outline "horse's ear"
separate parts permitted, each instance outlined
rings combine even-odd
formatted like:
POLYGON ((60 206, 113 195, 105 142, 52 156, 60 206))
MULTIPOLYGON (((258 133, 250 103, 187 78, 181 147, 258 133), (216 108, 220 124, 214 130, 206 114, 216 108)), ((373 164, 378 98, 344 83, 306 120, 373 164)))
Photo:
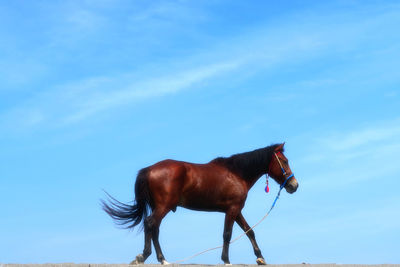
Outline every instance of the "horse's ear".
POLYGON ((275 152, 283 152, 284 150, 285 141, 284 143, 280 144, 275 148, 275 152))

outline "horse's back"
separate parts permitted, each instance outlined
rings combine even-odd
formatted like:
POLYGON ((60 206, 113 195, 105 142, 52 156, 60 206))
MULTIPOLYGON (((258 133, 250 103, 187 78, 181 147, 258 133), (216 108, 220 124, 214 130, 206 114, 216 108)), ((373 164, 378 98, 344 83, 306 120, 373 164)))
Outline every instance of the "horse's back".
POLYGON ((184 177, 186 173, 186 169, 183 163, 184 162, 168 159, 156 163, 148 168, 148 174, 149 184, 152 188, 156 188, 163 191, 167 190, 170 186, 174 186, 177 188, 181 187, 181 181, 183 177, 184 177), (166 189, 162 190, 163 187, 166 187, 166 189))
POLYGON ((185 191, 189 188, 203 180, 213 172, 208 164, 199 164, 175 160, 169 159, 158 162, 149 167, 148 177, 149 181, 153 186, 151 187, 164 191, 161 187, 165 187, 169 189, 169 187, 174 187, 174 193, 178 193, 176 190, 179 190, 180 192, 185 191))

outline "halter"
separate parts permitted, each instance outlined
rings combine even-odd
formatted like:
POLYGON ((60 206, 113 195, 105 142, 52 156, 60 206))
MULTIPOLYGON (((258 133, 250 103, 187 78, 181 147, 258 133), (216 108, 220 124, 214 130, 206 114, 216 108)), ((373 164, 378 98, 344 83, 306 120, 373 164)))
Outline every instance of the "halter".
MULTIPOLYGON (((280 186, 279 194, 284 187, 289 179, 290 179, 294 176, 293 171, 285 180, 280 186)), ((276 152, 274 152, 274 154, 279 164, 282 171, 284 177, 286 177, 287 174, 280 161, 278 156, 276 152)), ((265 189, 266 193, 270 192, 269 191, 268 174, 267 172, 267 178, 266 183, 267 185, 265 189)), ((270 165, 269 168, 268 173, 270 169, 270 165)))

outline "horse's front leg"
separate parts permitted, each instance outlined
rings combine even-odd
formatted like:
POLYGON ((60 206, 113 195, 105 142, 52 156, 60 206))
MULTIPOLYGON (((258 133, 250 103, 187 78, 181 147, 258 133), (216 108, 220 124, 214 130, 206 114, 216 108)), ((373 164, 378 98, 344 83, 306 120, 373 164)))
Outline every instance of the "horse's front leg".
POLYGON ((240 211, 239 212, 237 208, 232 208, 226 212, 225 219, 224 227, 223 240, 223 248, 221 258, 225 265, 230 265, 229 254, 229 246, 232 234, 233 222, 234 224, 235 219, 240 211))
POLYGON ((243 216, 242 213, 238 213, 240 214, 236 217, 236 221, 238 224, 243 230, 243 231, 247 232, 246 234, 251 242, 252 246, 253 246, 254 252, 257 258, 256 262, 257 262, 258 265, 266 265, 266 261, 264 259, 256 241, 254 231, 252 230, 249 231, 250 227, 243 216))

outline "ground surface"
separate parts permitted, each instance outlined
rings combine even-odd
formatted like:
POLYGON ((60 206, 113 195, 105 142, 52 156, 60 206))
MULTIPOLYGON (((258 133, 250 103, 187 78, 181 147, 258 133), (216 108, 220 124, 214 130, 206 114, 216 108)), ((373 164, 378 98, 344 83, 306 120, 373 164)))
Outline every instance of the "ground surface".
MULTIPOLYGON (((132 265, 124 264, 78 264, 68 263, 58 264, 54 264, 48 263, 50 264, 0 264, 0 267, 131 267, 135 266, 142 267, 159 267, 162 265, 156 264, 132 265)), ((279 265, 272 264, 268 264, 268 267, 400 267, 400 264, 380 264, 376 265, 354 264, 277 264, 279 265)), ((190 264, 174 264, 170 266, 189 267, 214 266, 224 267, 224 265, 212 265, 190 264)), ((255 267, 258 265, 248 264, 234 264, 229 267, 255 267)))

